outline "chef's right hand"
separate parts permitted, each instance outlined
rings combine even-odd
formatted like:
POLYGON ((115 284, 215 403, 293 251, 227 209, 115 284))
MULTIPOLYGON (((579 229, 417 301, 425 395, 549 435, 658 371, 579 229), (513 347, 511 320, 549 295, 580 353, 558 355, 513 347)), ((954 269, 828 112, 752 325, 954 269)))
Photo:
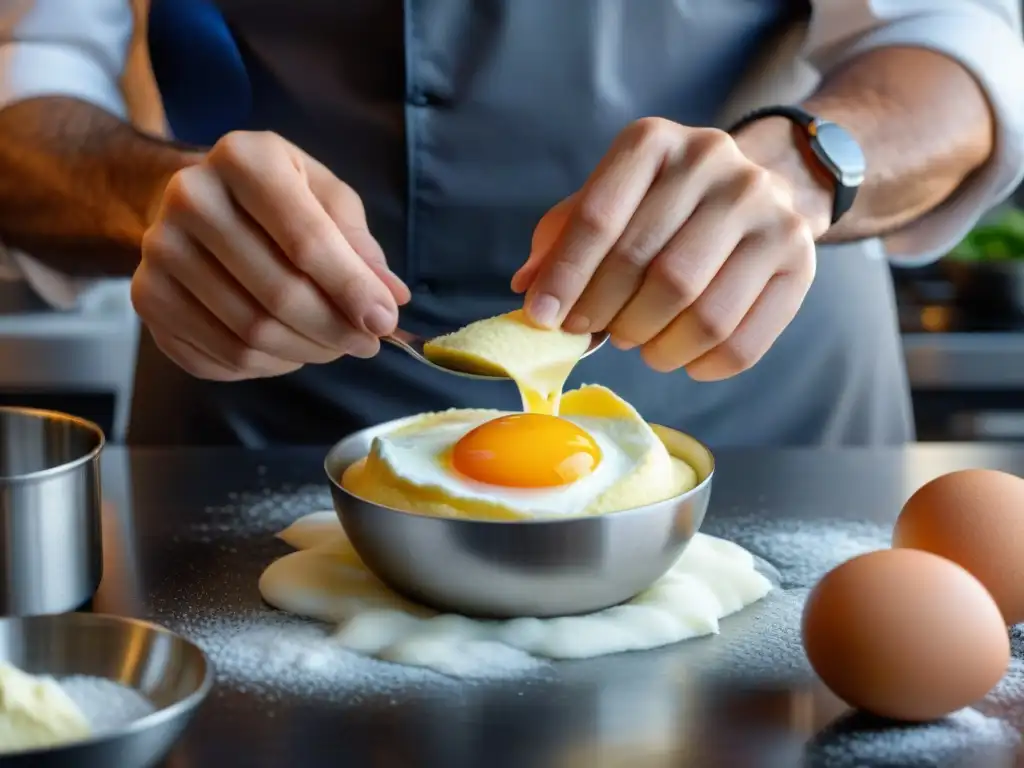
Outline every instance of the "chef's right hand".
POLYGON ((346 354, 368 358, 379 351, 379 337, 395 330, 399 307, 411 298, 407 286, 389 270, 382 250, 369 231, 360 197, 324 166, 281 137, 270 133, 235 132, 223 137, 199 163, 177 172, 166 186, 156 214, 143 239, 141 262, 133 278, 131 294, 134 307, 163 351, 182 368, 200 378, 227 381, 282 375, 309 363, 326 363, 346 354))

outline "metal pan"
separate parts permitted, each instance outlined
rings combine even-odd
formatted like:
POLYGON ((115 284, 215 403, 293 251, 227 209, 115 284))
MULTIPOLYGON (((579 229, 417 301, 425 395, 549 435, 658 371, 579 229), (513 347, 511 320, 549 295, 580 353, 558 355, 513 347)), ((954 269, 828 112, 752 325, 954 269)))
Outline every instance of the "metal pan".
POLYGON ((437 609, 486 618, 546 617, 588 613, 627 601, 651 585, 673 565, 701 525, 709 503, 715 462, 711 450, 688 435, 657 425, 654 429, 672 454, 688 462, 697 471, 698 486, 676 497, 643 507, 596 516, 505 522, 424 516, 388 508, 352 495, 340 483, 346 467, 366 456, 376 435, 396 429, 417 416, 390 422, 352 434, 331 448, 325 461, 334 507, 351 543, 367 567, 393 589, 415 601, 437 609))
POLYGON ((0 755, 1 768, 24 766, 42 768, 145 768, 161 761, 181 735, 212 686, 213 669, 202 651, 194 644, 155 624, 121 617, 82 613, 0 619, 0 658, 31 674, 52 676, 58 679, 79 675, 109 679, 140 691, 155 707, 155 712, 109 731, 97 731, 89 739, 44 750, 34 750, 0 755))

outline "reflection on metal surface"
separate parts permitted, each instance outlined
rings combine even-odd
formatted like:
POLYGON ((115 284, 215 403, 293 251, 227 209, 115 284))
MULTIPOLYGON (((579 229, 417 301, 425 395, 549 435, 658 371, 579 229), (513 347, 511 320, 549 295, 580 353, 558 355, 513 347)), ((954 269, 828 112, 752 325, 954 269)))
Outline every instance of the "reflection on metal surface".
POLYGON ((103 494, 102 515, 102 534, 104 558, 102 581, 93 599, 92 608, 98 612, 132 616, 145 615, 144 596, 141 592, 137 556, 138 551, 131 502, 131 481, 128 454, 122 451, 108 451, 102 462, 103 494))
POLYGON ((672 768, 688 765, 695 720, 691 686, 672 675, 651 675, 649 669, 647 674, 615 676, 614 680, 605 678, 601 686, 591 685, 585 727, 578 728, 580 738, 569 738, 549 764, 554 768, 593 768, 597 766, 644 766, 672 768))
POLYGON ((786 768, 800 763, 804 743, 812 733, 814 702, 811 688, 780 684, 752 686, 734 685, 707 690, 701 698, 701 704, 696 713, 698 720, 690 766, 728 766, 732 768, 786 768))

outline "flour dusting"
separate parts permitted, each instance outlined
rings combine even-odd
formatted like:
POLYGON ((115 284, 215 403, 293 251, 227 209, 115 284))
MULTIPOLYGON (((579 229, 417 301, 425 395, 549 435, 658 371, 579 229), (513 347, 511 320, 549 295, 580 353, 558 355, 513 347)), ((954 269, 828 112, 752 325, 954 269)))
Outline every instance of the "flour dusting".
MULTIPOLYGON (((460 659, 460 667, 449 674, 372 659, 344 649, 333 637, 334 627, 291 617, 262 605, 255 586, 263 567, 289 550, 272 536, 305 514, 331 506, 328 492, 320 484, 233 495, 225 505, 209 508, 204 522, 183 534, 181 543, 189 545, 186 569, 193 581, 173 580, 173 591, 154 596, 155 619, 197 641, 210 656, 218 675, 218 691, 233 690, 272 705, 285 697, 354 701, 379 692, 395 697, 442 692, 458 697, 467 687, 490 680, 557 682, 561 673, 557 663, 524 668, 520 659, 485 653, 460 659)), ((677 655, 687 669, 715 679, 795 681, 813 678, 800 642, 800 618, 808 591, 824 573, 852 556, 890 546, 890 528, 864 521, 779 519, 777 511, 751 511, 733 517, 710 516, 701 531, 736 542, 778 569, 782 586, 756 604, 723 622, 723 635, 684 643, 665 652, 677 655)), ((805 767, 962 766, 1012 765, 1024 722, 1024 624, 1010 631, 1014 658, 1004 679, 976 709, 965 709, 935 724, 898 727, 860 715, 845 716, 814 736, 806 748, 805 767)), ((599 663, 614 664, 616 656, 599 663)))
POLYGON ((963 709, 936 723, 904 726, 858 714, 845 717, 815 736, 807 746, 805 768, 867 768, 895 766, 912 768, 995 766, 1011 766, 1020 735, 1011 725, 993 717, 988 717, 973 709, 963 709))
POLYGON ((891 542, 891 528, 870 522, 843 520, 803 520, 774 518, 767 511, 762 514, 750 514, 736 517, 720 518, 709 517, 700 530, 734 542, 768 561, 778 569, 782 577, 782 588, 811 587, 827 572, 844 561, 863 553, 889 547, 891 542))
POLYGON ((60 685, 86 718, 95 734, 122 728, 156 711, 154 705, 141 693, 135 689, 104 678, 77 675, 63 678, 59 680, 60 685))

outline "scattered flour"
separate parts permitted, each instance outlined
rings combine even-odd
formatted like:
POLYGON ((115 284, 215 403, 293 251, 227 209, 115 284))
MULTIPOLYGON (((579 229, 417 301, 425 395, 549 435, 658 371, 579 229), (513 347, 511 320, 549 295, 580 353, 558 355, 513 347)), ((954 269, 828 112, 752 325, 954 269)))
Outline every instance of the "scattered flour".
POLYGON ((774 565, 780 572, 783 588, 811 587, 829 570, 852 557, 866 552, 889 547, 891 540, 891 528, 868 522, 845 520, 802 520, 773 518, 770 513, 720 519, 710 517, 702 527, 702 531, 735 542, 774 565))
POLYGON ((154 705, 137 690, 107 679, 87 676, 73 676, 60 679, 59 684, 86 717, 94 733, 100 733, 121 728, 156 711, 154 705))
POLYGON ((312 511, 330 508, 332 504, 329 492, 323 484, 295 486, 286 486, 276 489, 267 487, 256 493, 233 493, 229 495, 227 504, 206 508, 206 522, 190 525, 189 536, 205 543, 227 540, 233 542, 243 539, 273 536, 299 518, 312 511))
POLYGON ((973 709, 964 709, 934 724, 900 726, 858 714, 846 717, 817 734, 808 745, 805 754, 805 768, 869 768, 887 766, 931 768, 935 766, 987 766, 1014 766, 1014 754, 1021 735, 1011 725, 993 717, 988 717, 973 709))
POLYGON ((802 647, 800 635, 800 622, 804 604, 809 591, 805 589, 773 590, 762 600, 730 620, 729 631, 694 649, 696 656, 690 662, 691 667, 702 670, 705 676, 717 682, 726 683, 732 680, 746 684, 765 683, 781 680, 789 682, 811 680, 813 674, 802 647))
POLYGON ((1024 733, 1024 623, 1011 628, 1011 645, 1012 657, 1009 669, 1000 682, 978 707, 983 713, 997 715, 1024 733))
MULTIPOLYGON (((218 685, 267 701, 274 701, 286 696, 323 700, 349 699, 362 693, 396 692, 424 686, 456 685, 455 679, 430 670, 390 663, 362 656, 343 647, 332 639, 331 628, 321 623, 301 619, 267 608, 254 608, 227 615, 219 613, 195 613, 167 623, 170 627, 193 640, 206 652, 216 671, 218 685)), ((492 669, 493 676, 501 676, 502 669, 492 669)))
MULTIPOLYGON (((272 544, 272 536, 308 513, 331 506, 328 492, 321 485, 313 485, 233 495, 227 505, 209 509, 205 522, 185 534, 192 542, 215 546, 219 557, 195 568, 188 597, 167 598, 156 619, 197 641, 209 655, 218 673, 218 694, 227 688, 271 703, 287 695, 357 701, 368 695, 405 695, 413 691, 461 691, 482 673, 523 681, 550 678, 558 672, 549 665, 528 670, 506 659, 467 659, 460 679, 427 669, 390 663, 351 652, 338 644, 329 627, 268 609, 252 596, 262 565, 284 554, 280 545, 272 544)), ((783 587, 729 620, 729 630, 721 636, 686 644, 685 667, 716 677, 770 680, 808 678, 812 675, 800 642, 800 617, 808 591, 825 572, 849 557, 889 546, 890 529, 873 523, 844 520, 804 521, 777 517, 775 512, 709 519, 701 531, 735 542, 776 567, 783 587)), ((1013 765, 1011 753, 1024 726, 1024 624, 1011 631, 1014 658, 1005 678, 977 708, 964 710, 939 723, 901 728, 859 715, 844 718, 817 734, 807 746, 805 767, 944 766, 1013 765)))

